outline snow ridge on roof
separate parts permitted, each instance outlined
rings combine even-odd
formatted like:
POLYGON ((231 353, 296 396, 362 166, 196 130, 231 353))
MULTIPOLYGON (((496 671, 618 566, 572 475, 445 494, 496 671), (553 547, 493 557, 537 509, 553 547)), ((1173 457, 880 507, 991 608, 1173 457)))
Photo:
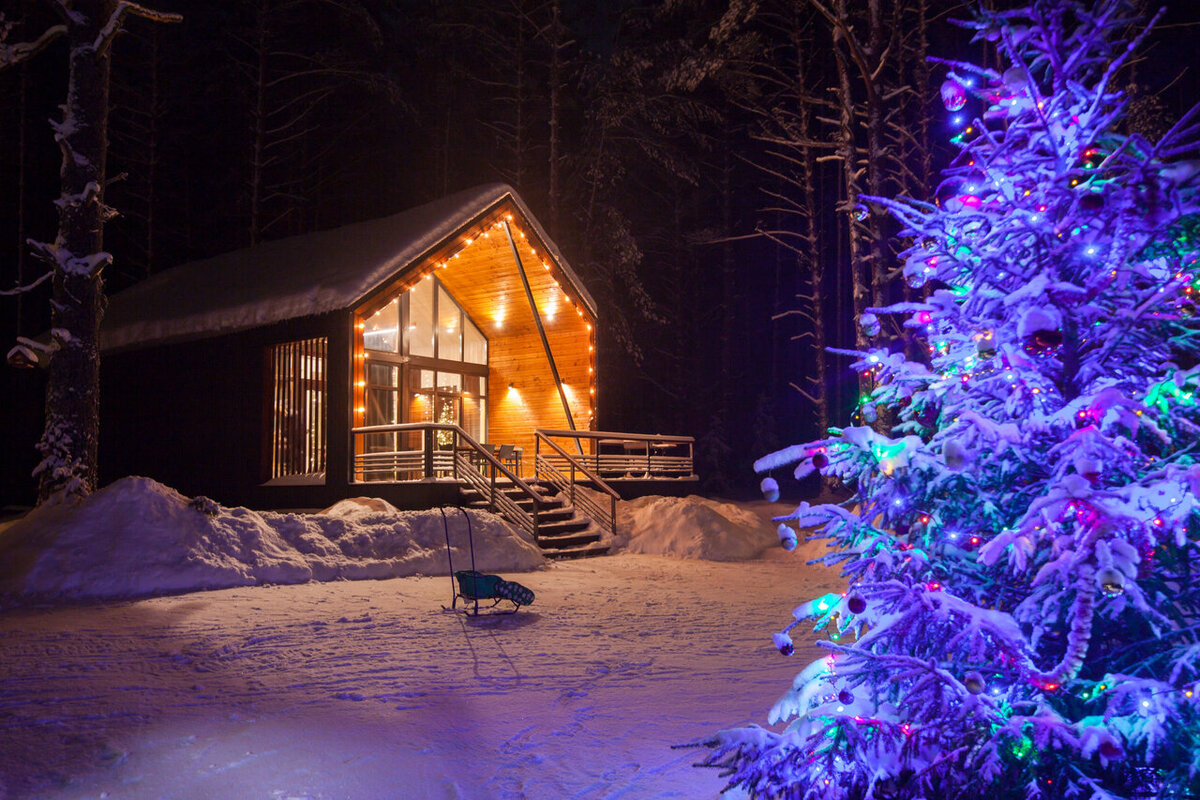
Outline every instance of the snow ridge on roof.
POLYGON ((391 216, 267 243, 167 269, 111 297, 101 329, 102 350, 111 351, 171 341, 216 336, 287 320, 350 308, 468 223, 510 196, 595 314, 595 304, 519 196, 508 184, 494 183, 475 187, 391 216))

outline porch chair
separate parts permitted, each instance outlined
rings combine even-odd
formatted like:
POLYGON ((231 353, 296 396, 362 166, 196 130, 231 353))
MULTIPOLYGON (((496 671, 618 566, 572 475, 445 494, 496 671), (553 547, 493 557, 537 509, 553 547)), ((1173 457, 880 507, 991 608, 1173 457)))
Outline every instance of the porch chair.
POLYGON ((510 468, 519 475, 520 473, 520 459, 515 446, 511 444, 501 444, 495 456, 501 463, 510 468))
MULTIPOLYGON (((490 474, 491 468, 490 462, 481 455, 477 453, 472 453, 472 462, 476 465, 479 470, 485 474, 490 474)), ((489 455, 493 457, 497 457, 497 445, 489 443, 480 443, 480 448, 489 455)))

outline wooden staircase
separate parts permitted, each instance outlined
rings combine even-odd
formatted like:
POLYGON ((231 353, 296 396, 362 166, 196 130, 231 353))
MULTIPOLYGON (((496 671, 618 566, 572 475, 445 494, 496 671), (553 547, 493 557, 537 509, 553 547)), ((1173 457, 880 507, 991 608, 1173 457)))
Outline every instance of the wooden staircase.
MULTIPOLYGON (((535 482, 530 484, 537 492, 541 500, 538 509, 526 494, 508 480, 497 480, 497 489, 523 510, 535 518, 536 542, 547 557, 562 559, 602 555, 608 552, 609 545, 602 543, 603 531, 596 523, 582 514, 549 484, 535 482)), ((486 495, 470 484, 463 481, 460 485, 463 506, 483 510, 493 510, 486 495)))

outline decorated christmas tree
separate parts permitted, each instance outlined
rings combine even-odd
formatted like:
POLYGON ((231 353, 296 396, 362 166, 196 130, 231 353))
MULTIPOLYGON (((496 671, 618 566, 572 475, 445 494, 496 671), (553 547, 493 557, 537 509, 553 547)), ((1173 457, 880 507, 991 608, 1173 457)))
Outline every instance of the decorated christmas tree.
POLYGON ((741 728, 718 733, 707 761, 757 798, 1200 798, 1200 574, 1200 378, 1200 262, 1200 166, 1194 160, 1200 117, 1194 108, 1157 142, 1121 130, 1127 102, 1115 80, 1153 21, 1137 24, 1122 0, 1036 0, 1029 8, 978 13, 965 26, 998 50, 998 70, 950 61, 941 94, 955 124, 956 154, 933 203, 867 197, 871 210, 891 212, 904 226, 904 274, 925 299, 872 310, 864 325, 893 314, 918 345, 856 353, 856 366, 876 387, 859 404, 862 420, 894 420, 886 433, 866 425, 831 430, 827 438, 773 453, 755 464, 769 494, 781 470, 837 476, 856 492, 840 505, 803 505, 780 521, 783 546, 794 546, 797 527, 829 540, 825 563, 841 565, 848 589, 801 604, 774 642, 784 656, 793 653, 792 633, 820 630, 827 656, 804 669, 769 714, 783 729, 741 728))

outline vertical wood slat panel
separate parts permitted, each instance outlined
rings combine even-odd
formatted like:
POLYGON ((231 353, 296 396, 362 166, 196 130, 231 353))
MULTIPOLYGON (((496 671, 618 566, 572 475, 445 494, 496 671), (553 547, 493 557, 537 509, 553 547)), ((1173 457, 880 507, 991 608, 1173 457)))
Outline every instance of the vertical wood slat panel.
POLYGON ((285 355, 284 347, 275 348, 275 369, 274 378, 275 392, 274 415, 275 419, 274 424, 275 456, 276 470, 273 476, 285 474, 283 443, 284 434, 280 422, 280 417, 284 395, 284 389, 286 385, 282 377, 282 373, 285 355))
POLYGON ((299 371, 302 345, 297 343, 290 346, 291 354, 289 374, 289 398, 287 422, 289 430, 287 459, 291 473, 294 474, 299 471, 297 462, 299 447, 299 443, 296 433, 298 427, 300 382, 299 371))
POLYGON ((327 361, 328 342, 324 337, 284 343, 272 347, 270 361, 273 374, 272 477, 321 473, 325 471, 326 455, 327 361))
POLYGON ((308 389, 313 377, 313 340, 306 340, 301 344, 305 354, 302 363, 302 368, 304 379, 302 386, 302 408, 301 421, 308 423, 303 425, 304 446, 302 456, 305 472, 312 472, 313 448, 313 423, 311 415, 310 400, 311 393, 308 389))

